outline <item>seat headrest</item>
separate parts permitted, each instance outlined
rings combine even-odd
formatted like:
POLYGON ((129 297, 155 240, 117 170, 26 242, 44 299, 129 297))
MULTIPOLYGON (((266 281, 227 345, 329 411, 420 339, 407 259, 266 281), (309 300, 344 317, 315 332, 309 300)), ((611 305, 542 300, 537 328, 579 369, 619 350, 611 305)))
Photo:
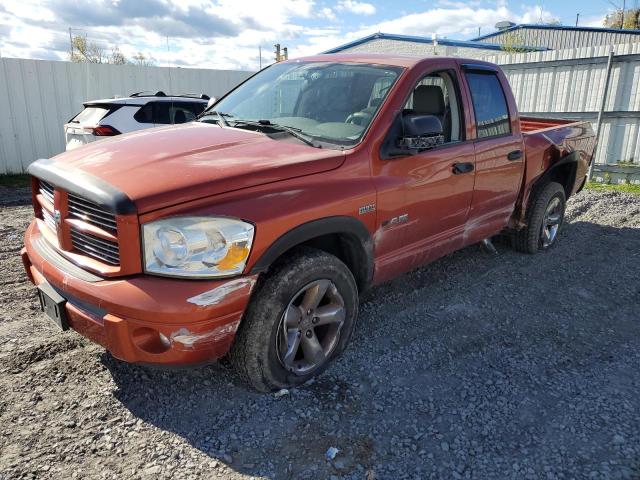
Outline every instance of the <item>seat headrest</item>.
POLYGON ((415 90, 413 94, 413 110, 417 113, 435 115, 443 115, 445 112, 444 96, 441 87, 436 85, 420 85, 415 90))
POLYGON ((185 123, 186 121, 186 116, 183 110, 178 110, 175 112, 174 119, 174 123, 176 124, 185 123))

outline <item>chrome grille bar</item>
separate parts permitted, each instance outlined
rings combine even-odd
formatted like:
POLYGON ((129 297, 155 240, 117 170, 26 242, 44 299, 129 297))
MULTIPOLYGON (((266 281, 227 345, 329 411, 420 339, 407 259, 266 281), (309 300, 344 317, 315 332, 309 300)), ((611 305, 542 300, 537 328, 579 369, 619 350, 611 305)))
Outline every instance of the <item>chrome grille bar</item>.
POLYGON ((39 182, 39 193, 45 198, 52 204, 54 203, 54 187, 50 184, 41 180, 39 182))
POLYGON ((42 211, 42 216, 44 221, 48 228, 50 228, 54 233, 57 230, 55 221, 53 217, 48 211, 43 208, 42 211))
POLYGON ((71 217, 75 217, 83 221, 115 234, 117 230, 117 224, 114 214, 101 208, 101 207, 93 203, 71 194, 68 194, 68 212, 71 217))
POLYGON ((104 240, 78 231, 75 229, 71 229, 71 238, 74 249, 98 260, 114 265, 118 265, 120 262, 118 244, 104 240))

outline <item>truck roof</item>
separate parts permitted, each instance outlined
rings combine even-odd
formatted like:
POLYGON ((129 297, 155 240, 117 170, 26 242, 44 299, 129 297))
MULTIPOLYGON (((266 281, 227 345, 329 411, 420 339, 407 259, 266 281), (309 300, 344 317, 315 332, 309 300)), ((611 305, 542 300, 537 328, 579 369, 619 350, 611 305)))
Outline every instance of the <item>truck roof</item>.
POLYGON ((436 56, 412 55, 369 53, 364 52, 362 53, 342 53, 322 54, 288 60, 288 62, 304 61, 325 62, 348 62, 377 64, 409 68, 413 67, 421 63, 433 60, 449 59, 462 64, 486 65, 496 67, 492 63, 476 59, 467 59, 458 57, 436 56))

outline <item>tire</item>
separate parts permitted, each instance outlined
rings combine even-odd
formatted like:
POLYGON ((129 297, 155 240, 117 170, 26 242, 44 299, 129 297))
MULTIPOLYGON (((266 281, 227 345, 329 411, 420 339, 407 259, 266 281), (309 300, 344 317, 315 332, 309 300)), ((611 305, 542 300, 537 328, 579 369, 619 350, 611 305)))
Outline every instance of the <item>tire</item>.
POLYGON ((230 362, 240 377, 253 388, 262 392, 267 392, 299 385, 324 371, 332 361, 344 351, 355 326, 358 310, 358 291, 354 277, 346 265, 336 257, 320 250, 304 247, 295 250, 283 260, 276 263, 259 283, 248 306, 229 355, 230 362), (319 306, 307 309, 305 305, 313 305, 316 299, 322 297, 319 306), (327 316, 325 312, 336 312, 333 317, 327 316), (318 344, 323 351, 319 353, 318 344))
POLYGON ((538 189, 533 195, 528 211, 526 213, 526 227, 514 233, 513 238, 513 245, 516 250, 525 253, 533 254, 543 250, 547 250, 555 245, 564 219, 566 200, 564 188, 559 183, 551 182, 538 189), (551 233, 552 229, 548 228, 550 220, 557 221, 555 230, 551 233), (554 206, 553 215, 548 215, 549 211, 554 206))

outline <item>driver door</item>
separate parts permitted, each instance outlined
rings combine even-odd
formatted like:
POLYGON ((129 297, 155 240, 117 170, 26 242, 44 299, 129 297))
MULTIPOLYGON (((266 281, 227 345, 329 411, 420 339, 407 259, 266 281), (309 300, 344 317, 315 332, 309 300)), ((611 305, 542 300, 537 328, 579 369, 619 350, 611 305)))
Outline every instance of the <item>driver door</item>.
POLYGON ((472 201, 475 173, 475 154, 472 142, 466 141, 461 94, 458 83, 459 73, 452 61, 450 68, 426 73, 412 89, 405 104, 405 112, 437 116, 443 125, 444 143, 436 147, 414 155, 398 156, 388 159, 376 159, 373 178, 377 189, 377 229, 375 241, 376 265, 376 277, 382 280, 419 266, 433 259, 459 248, 463 245, 465 225, 472 201))

